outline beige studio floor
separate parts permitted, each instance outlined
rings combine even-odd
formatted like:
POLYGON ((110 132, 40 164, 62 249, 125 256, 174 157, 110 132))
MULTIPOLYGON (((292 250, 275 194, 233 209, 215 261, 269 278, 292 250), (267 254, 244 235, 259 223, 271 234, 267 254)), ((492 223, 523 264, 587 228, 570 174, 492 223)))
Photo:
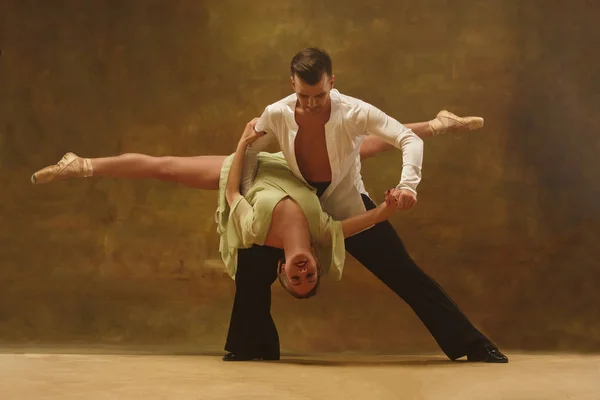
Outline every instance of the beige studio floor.
POLYGON ((502 365, 450 362, 439 356, 386 356, 334 355, 285 357, 279 362, 224 363, 216 356, 183 355, 83 354, 61 354, 57 349, 54 353, 0 354, 0 399, 45 399, 60 400, 83 399, 271 399, 474 399, 482 400, 600 399, 600 355, 543 354, 511 354, 511 363, 502 365))

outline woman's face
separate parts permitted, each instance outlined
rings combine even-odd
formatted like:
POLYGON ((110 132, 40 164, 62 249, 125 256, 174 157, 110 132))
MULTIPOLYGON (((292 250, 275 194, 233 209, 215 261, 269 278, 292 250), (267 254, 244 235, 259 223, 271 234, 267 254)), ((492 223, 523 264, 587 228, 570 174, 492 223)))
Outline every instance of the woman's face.
POLYGON ((317 260, 312 254, 308 253, 309 254, 299 254, 291 257, 282 264, 280 274, 285 275, 285 279, 288 283, 283 285, 288 291, 295 295, 300 297, 304 296, 314 289, 318 281, 318 271, 317 260))

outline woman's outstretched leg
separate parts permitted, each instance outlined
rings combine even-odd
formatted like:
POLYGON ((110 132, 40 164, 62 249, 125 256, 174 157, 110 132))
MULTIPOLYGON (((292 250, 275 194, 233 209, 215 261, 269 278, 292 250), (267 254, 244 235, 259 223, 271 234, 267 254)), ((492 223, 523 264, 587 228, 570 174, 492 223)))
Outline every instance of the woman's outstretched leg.
POLYGON ((177 182, 189 187, 208 190, 218 190, 221 168, 226 156, 169 157, 155 157, 142 154, 130 153, 112 157, 98 158, 82 158, 72 153, 68 153, 56 164, 42 169, 33 174, 31 178, 32 183, 46 183, 54 181, 80 177, 88 177, 92 176, 131 179, 138 179, 143 178, 177 182))

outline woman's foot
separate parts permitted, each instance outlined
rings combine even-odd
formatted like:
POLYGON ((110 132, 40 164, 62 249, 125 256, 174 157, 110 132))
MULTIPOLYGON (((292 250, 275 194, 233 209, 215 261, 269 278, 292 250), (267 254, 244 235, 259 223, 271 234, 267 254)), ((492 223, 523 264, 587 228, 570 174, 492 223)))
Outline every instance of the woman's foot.
POLYGON ((58 180, 63 180, 76 177, 87 177, 92 176, 93 172, 91 160, 86 158, 82 158, 73 153, 68 152, 57 164, 46 167, 34 173, 31 177, 31 182, 34 184, 46 183, 58 180))
POLYGON ((484 124, 484 119, 480 117, 470 116, 464 117, 460 117, 446 110, 441 110, 434 119, 428 122, 434 136, 447 133, 453 133, 463 131, 468 131, 481 128, 484 124))

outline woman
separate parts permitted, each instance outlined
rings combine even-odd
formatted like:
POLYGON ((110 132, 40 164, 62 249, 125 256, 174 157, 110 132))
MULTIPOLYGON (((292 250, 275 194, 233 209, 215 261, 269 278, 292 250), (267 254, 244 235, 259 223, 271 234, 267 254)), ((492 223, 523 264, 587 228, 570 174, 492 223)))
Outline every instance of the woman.
POLYGON ((305 298, 312 296, 315 292, 322 272, 330 272, 336 280, 341 278, 345 255, 344 239, 362 230, 387 219, 396 209, 384 202, 378 207, 355 217, 338 222, 323 212, 315 190, 295 177, 281 154, 260 153, 259 158, 259 168, 252 186, 243 197, 239 191, 241 179, 243 160, 247 146, 259 136, 254 130, 256 119, 248 123, 233 157, 225 161, 221 175, 220 203, 218 213, 218 230, 221 235, 220 251, 231 275, 235 276, 237 248, 248 248, 255 244, 284 249, 284 260, 279 267, 280 282, 294 297, 305 298))
MULTIPOLYGON (((246 147, 256 138, 252 122, 248 124, 234 156, 166 157, 157 158, 139 154, 127 154, 116 157, 89 159, 81 158, 72 153, 67 153, 59 163, 36 172, 32 177, 32 183, 42 183, 74 177, 99 176, 129 178, 141 178, 146 177, 179 182, 187 186, 204 189, 218 189, 220 181, 220 199, 218 213, 218 230, 221 236, 220 250, 229 274, 234 278, 237 261, 237 248, 245 248, 257 244, 284 249, 285 261, 280 263, 280 282, 292 295, 302 298, 309 297, 315 293, 321 273, 319 260, 323 263, 322 270, 332 272, 336 279, 340 279, 345 255, 343 239, 386 219, 394 212, 395 208, 383 203, 375 209, 337 223, 323 212, 314 190, 295 178, 281 155, 262 153, 259 162, 259 171, 253 187, 243 197, 239 192, 241 165, 246 147)), ((441 112, 433 121, 408 125, 420 137, 452 131, 473 129, 472 120, 459 118, 448 112, 441 112)), ((362 159, 392 147, 376 138, 367 137, 361 151, 362 159)))

